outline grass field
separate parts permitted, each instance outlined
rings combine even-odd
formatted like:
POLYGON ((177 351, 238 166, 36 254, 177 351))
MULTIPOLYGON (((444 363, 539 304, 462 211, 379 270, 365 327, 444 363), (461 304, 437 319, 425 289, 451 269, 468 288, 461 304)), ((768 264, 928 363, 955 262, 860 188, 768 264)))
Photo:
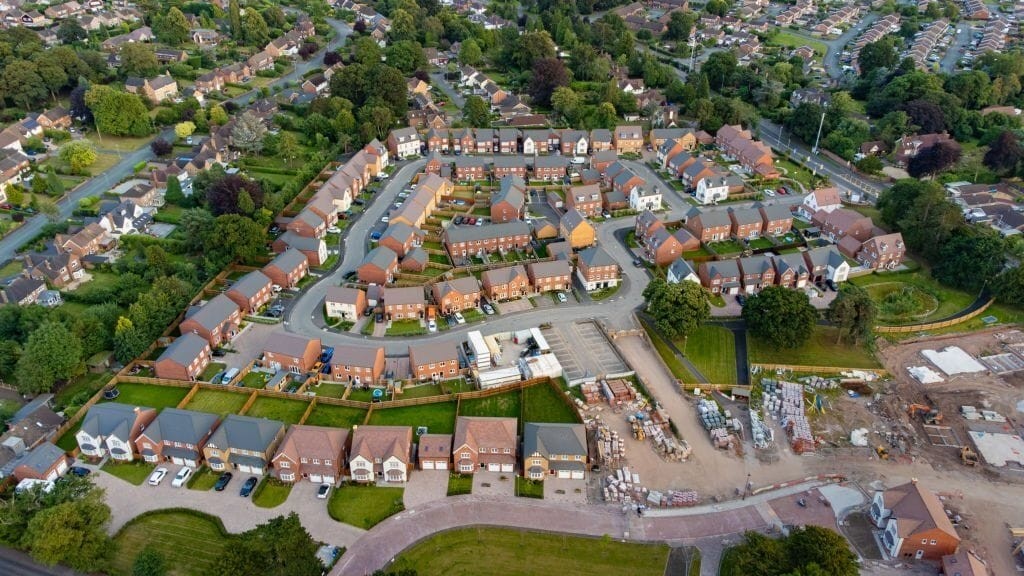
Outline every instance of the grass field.
POLYGON ((650 341, 674 377, 685 383, 697 383, 696 379, 686 366, 675 354, 668 343, 664 340, 656 330, 648 326, 646 322, 641 322, 648 335, 650 341))
POLYGON ((152 472, 156 466, 140 461, 121 463, 109 460, 101 469, 105 472, 132 484, 137 485, 141 485, 152 472))
POLYGON ((544 486, 542 481, 536 481, 527 479, 520 476, 516 476, 515 481, 516 496, 539 499, 543 499, 544 495, 544 486))
POLYGON ((265 418, 280 421, 286 424, 294 424, 298 423, 308 406, 307 402, 282 398, 259 397, 252 405, 245 415, 258 418, 265 418))
POLYGON ((121 383, 116 386, 120 393, 114 401, 119 403, 149 407, 159 411, 164 408, 177 406, 189 392, 189 388, 184 388, 146 384, 128 383, 121 383))
POLYGON ((447 490, 447 496, 470 494, 472 492, 473 480, 473 475, 453 474, 449 474, 449 478, 447 490))
POLYGON ((815 366, 829 366, 849 368, 876 368, 880 366, 871 353, 862 347, 854 346, 847 342, 836 344, 836 329, 831 327, 816 326, 813 334, 806 344, 794 349, 776 349, 770 344, 752 336, 748 336, 748 358, 751 363, 785 364, 815 366))
POLYGON ((522 392, 522 404, 523 410, 521 422, 560 423, 579 423, 576 412, 567 405, 560 396, 561 392, 555 390, 545 383, 526 388, 522 392))
MULTIPOLYGON (((916 288, 934 297, 938 302, 938 306, 929 314, 920 318, 915 318, 913 323, 939 320, 952 315, 968 307, 975 299, 975 295, 952 289, 942 285, 930 277, 929 273, 923 269, 909 272, 885 273, 877 273, 850 279, 852 283, 872 291, 870 287, 877 284, 894 283, 902 283, 916 288)), ((872 298, 881 293, 876 291, 872 298)))
POLYGON ((342 398, 347 387, 348 386, 341 384, 322 383, 317 386, 309 389, 315 392, 319 396, 323 396, 335 398, 342 398))
POLYGON ((586 574, 590 576, 618 576, 625 573, 634 576, 660 576, 664 573, 669 551, 668 545, 650 545, 618 542, 611 539, 600 539, 499 528, 468 528, 444 532, 422 541, 402 552, 389 567, 389 571, 398 572, 405 569, 415 570, 420 576, 458 576, 479 574, 481 570, 481 559, 485 558, 488 565, 499 567, 502 574, 509 576, 540 576, 551 572, 553 566, 562 574, 586 574))
POLYGON ((518 418, 522 417, 522 400, 519 390, 479 399, 462 400, 459 409, 460 415, 472 416, 511 417, 518 418))
POLYGON ((191 410, 213 413, 223 416, 230 414, 237 414, 248 400, 248 394, 215 390, 200 390, 184 408, 191 410))
POLYGON ((362 409, 322 404, 318 404, 310 414, 305 423, 306 425, 327 426, 345 428, 350 428, 355 425, 360 425, 364 422, 367 411, 362 409))
POLYGON ((789 48, 795 48, 807 45, 812 48, 818 56, 824 56, 827 52, 827 46, 822 42, 815 40, 809 39, 781 30, 771 36, 768 43, 789 48))
POLYGON ((81 420, 66 431, 55 443, 57 446, 66 451, 70 451, 78 446, 77 440, 75 436, 80 428, 83 420, 81 420))
POLYGON ((129 576, 132 572, 132 563, 146 546, 156 545, 163 556, 168 566, 173 567, 175 576, 204 576, 215 573, 215 565, 227 545, 227 540, 219 520, 214 517, 195 512, 188 513, 167 511, 148 514, 135 519, 125 526, 114 538, 118 553, 113 555, 111 562, 111 574, 118 576, 129 576))
POLYGON ((284 503, 287 499, 292 489, 293 485, 289 483, 285 483, 269 477, 264 477, 256 489, 253 495, 253 503, 257 506, 263 508, 274 508, 284 503))
POLYGON ((454 423, 456 415, 456 405, 453 401, 416 406, 399 408, 375 409, 371 415, 369 424, 376 425, 425 426, 432 433, 449 434, 454 432, 454 423))
POLYGON ((426 397, 442 395, 443 393, 439 385, 433 384, 429 384, 427 385, 421 385, 412 387, 404 388, 399 398, 404 399, 426 397))
POLYGON ((221 474, 210 469, 205 466, 203 466, 191 476, 187 484, 188 489, 200 491, 208 491, 212 489, 221 474))
POLYGON ((361 528, 368 529, 404 509, 402 497, 404 488, 380 487, 369 485, 365 486, 349 484, 337 488, 329 499, 328 510, 331 517, 335 520, 361 528))
POLYGON ((721 326, 706 325, 701 327, 684 340, 677 341, 676 345, 702 374, 712 383, 725 384, 737 383, 737 375, 734 337, 731 331, 721 326))

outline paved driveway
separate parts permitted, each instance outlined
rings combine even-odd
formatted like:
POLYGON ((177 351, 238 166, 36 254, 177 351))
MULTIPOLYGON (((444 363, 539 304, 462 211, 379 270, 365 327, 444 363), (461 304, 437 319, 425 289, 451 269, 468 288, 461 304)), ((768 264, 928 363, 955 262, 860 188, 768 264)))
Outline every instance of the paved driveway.
POLYGON ((504 473, 481 471, 477 471, 473 476, 473 494, 481 497, 504 498, 515 498, 515 475, 510 473, 504 473))
POLYGON ((434 501, 444 499, 447 495, 447 489, 449 472, 445 471, 425 471, 417 470, 410 474, 409 479, 405 486, 403 500, 405 507, 409 509, 424 505, 434 501))

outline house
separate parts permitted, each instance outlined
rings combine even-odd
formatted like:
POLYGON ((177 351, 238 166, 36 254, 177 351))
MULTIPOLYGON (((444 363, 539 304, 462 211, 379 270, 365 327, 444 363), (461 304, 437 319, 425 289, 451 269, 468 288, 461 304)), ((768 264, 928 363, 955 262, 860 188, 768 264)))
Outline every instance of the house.
POLYGON ((526 201, 526 184, 521 175, 513 175, 501 178, 498 191, 492 194, 490 209, 491 223, 501 223, 523 219, 526 201))
POLYGON ((352 481, 367 483, 377 481, 389 483, 405 483, 412 465, 412 428, 405 426, 377 426, 363 425, 353 430, 351 450, 349 456, 349 465, 352 481))
POLYGON ((453 378, 459 374, 459 354, 455 343, 449 342, 431 342, 409 346, 409 360, 412 377, 419 380, 441 380, 453 378))
POLYGON ((662 226, 659 226, 642 240, 642 245, 646 259, 658 266, 664 266, 673 262, 686 252, 698 249, 700 245, 700 241, 683 228, 673 233, 662 226))
POLYGON ((700 278, 694 270, 692 265, 681 256, 673 262, 668 268, 666 272, 666 279, 668 283, 678 283, 688 281, 700 284, 700 278))
POLYGON ((323 239, 302 236, 292 231, 286 231, 272 243, 272 247, 275 253, 282 253, 290 248, 295 249, 301 252, 305 255, 310 266, 320 266, 328 259, 326 244, 323 239))
POLYGON ((662 191, 656 186, 651 187, 643 186, 635 186, 629 190, 629 208, 635 211, 646 210, 653 210, 657 211, 662 209, 662 191))
POLYGON ((211 354, 209 342, 201 336, 193 333, 186 333, 174 340, 160 355, 153 365, 154 372, 157 378, 188 381, 197 381, 210 362, 211 354))
POLYGON ((424 317, 426 306, 423 288, 418 286, 410 287, 387 287, 384 291, 384 305, 385 319, 390 320, 415 319, 424 317))
POLYGON ((731 225, 731 234, 734 238, 741 239, 755 239, 760 237, 763 225, 763 220, 760 211, 755 208, 737 208, 729 207, 728 212, 731 225))
POLYGON ((711 175, 703 176, 696 176, 700 179, 697 182, 695 190, 695 199, 702 205, 716 204, 727 199, 730 188, 730 183, 727 176, 713 171, 711 175))
POLYGON ((152 79, 132 78, 126 79, 124 91, 146 97, 152 104, 157 104, 167 99, 173 98, 178 95, 178 86, 176 81, 168 74, 160 75, 152 79))
POLYGON ((61 106, 56 106, 47 110, 36 116, 36 121, 44 130, 49 129, 66 129, 71 127, 72 123, 72 119, 67 109, 61 106))
POLYGON ((579 252, 576 272, 580 282, 588 292, 612 288, 618 285, 620 278, 620 270, 617 262, 604 250, 598 246, 592 246, 579 252))
POLYGON ((28 277, 18 277, 0 292, 0 303, 11 304, 15 304, 19 306, 27 306, 36 303, 46 290, 46 284, 41 280, 35 279, 28 277))
POLYGON ((203 454, 208 466, 215 471, 235 470, 239 472, 260 475, 264 475, 277 447, 285 433, 285 426, 281 421, 228 414, 204 445, 203 454))
POLYGON ((807 194, 798 208, 798 213, 803 217, 809 220, 820 211, 830 213, 842 207, 838 189, 834 187, 830 187, 815 190, 807 194))
POLYGON ((962 549, 955 554, 943 556, 941 564, 942 566, 942 574, 949 576, 988 576, 989 572, 988 568, 983 560, 971 550, 962 549))
POLYGON ((439 309, 443 314, 448 315, 479 306, 480 302, 480 285, 475 277, 471 276, 449 280, 445 280, 432 285, 432 296, 439 309))
POLYGON ((854 238, 860 242, 864 242, 871 237, 874 227, 871 218, 849 209, 841 208, 829 212, 821 211, 814 214, 811 221, 815 226, 819 227, 823 236, 836 243, 848 236, 854 238))
POLYGON ((382 284, 387 284, 393 281, 395 272, 398 267, 398 255, 390 248, 383 246, 378 246, 369 252, 364 258, 362 262, 357 269, 358 278, 360 282, 382 284))
POLYGON ((145 428, 135 441, 136 450, 144 461, 151 463, 166 462, 196 468, 202 460, 202 449, 216 428, 219 421, 218 415, 168 407, 164 409, 149 426, 145 428))
POLYGON ((530 280, 525 268, 519 264, 511 266, 487 270, 482 273, 481 278, 484 294, 490 301, 502 301, 522 297, 529 293, 530 280))
POLYGON ((920 485, 915 479, 911 482, 888 489, 875 492, 870 509, 870 517, 877 528, 882 529, 881 545, 887 558, 940 561, 943 556, 955 554, 960 545, 960 538, 944 510, 944 506, 936 494, 920 485))
POLYGON ((630 153, 631 154, 637 154, 641 152, 644 146, 643 131, 642 126, 626 125, 615 126, 613 133, 613 141, 614 149, 620 154, 630 153))
POLYGON ((70 460, 64 450, 49 442, 45 442, 24 453, 3 467, 6 471, 9 467, 13 478, 17 483, 27 479, 50 481, 56 480, 68 470, 70 460))
POLYGON ((725 260, 705 262, 700 263, 698 270, 698 275, 701 281, 701 285, 708 289, 713 294, 739 294, 741 272, 736 259, 725 260))
POLYGON ((655 128, 650 131, 649 135, 649 143, 652 148, 659 151, 659 160, 663 160, 660 153, 661 147, 667 142, 673 142, 676 144, 672 148, 679 147, 679 151, 690 151, 696 148, 697 144, 696 134, 692 129, 680 128, 655 128))
POLYGON ((775 280, 777 285, 789 288, 805 288, 810 277, 810 270, 803 254, 801 253, 792 253, 773 256, 773 264, 775 268, 775 280))
POLYGON ((905 255, 906 248, 900 233, 893 233, 872 237, 863 243, 856 255, 856 259, 864 266, 873 270, 892 270, 901 265, 905 255))
POLYGON ((581 424, 551 423, 524 423, 522 467, 524 477, 534 480, 542 480, 548 475, 562 479, 584 480, 588 458, 588 454, 585 427, 581 424))
POLYGON ((328 224, 323 217, 314 210, 308 206, 297 214, 285 227, 286 231, 290 231, 300 236, 312 238, 324 238, 328 224))
POLYGON ((535 262, 527 265, 527 272, 534 292, 561 291, 569 290, 571 285, 572 265, 566 260, 553 260, 555 261, 535 262))
POLYGON ((131 202, 123 202, 101 216, 99 223, 111 236, 119 236, 143 231, 151 220, 151 216, 145 213, 142 208, 131 202))
POLYGON ((716 134, 715 141, 721 150, 734 158, 749 172, 763 178, 778 178, 779 174, 774 165, 774 158, 770 147, 762 142, 754 140, 750 130, 745 130, 739 125, 725 125, 720 128, 716 134))
MULTIPOLYGON (((699 184, 702 180, 716 177, 720 180, 724 179, 724 174, 720 172, 716 165, 710 160, 703 158, 698 158, 684 167, 680 176, 681 182, 689 189, 697 190, 699 184)), ((679 154, 676 156, 669 163, 670 169, 679 154)), ((725 186, 724 182, 716 182, 718 187, 725 186)), ((709 200, 697 199, 703 203, 709 203, 709 200)))
POLYGON ((119 461, 132 461, 134 457, 134 449, 135 441, 142 432, 156 417, 157 413, 153 408, 111 402, 96 404, 89 408, 82 421, 82 425, 75 435, 80 452, 89 458, 99 459, 109 455, 113 459, 119 461))
POLYGON ((400 262, 399 266, 401 270, 416 273, 423 272, 429 263, 429 254, 421 247, 416 247, 409 251, 406 255, 400 262))
POLYGON ((413 128, 407 127, 393 130, 388 134, 387 143, 389 152, 392 156, 403 159, 419 155, 421 148, 421 144, 418 132, 413 128))
POLYGON ((732 229, 732 222, 728 214, 718 211, 705 211, 695 207, 688 212, 685 226, 700 242, 705 243, 729 239, 732 229))
POLYGON ((773 204, 768 205, 760 203, 756 203, 752 206, 757 209, 760 214, 762 221, 762 230, 764 234, 771 236, 781 236, 787 234, 792 230, 793 216, 788 206, 773 204))
POLYGON ((576 187, 566 187, 564 191, 565 197, 565 201, 564 206, 566 210, 573 209, 577 211, 585 217, 595 217, 600 215, 603 207, 603 199, 601 194, 599 185, 594 184, 576 187))
POLYGON ((17 410, 7 423, 7 430, 6 437, 19 437, 27 448, 33 448, 41 442, 50 440, 65 421, 64 417, 54 412, 53 407, 54 394, 41 394, 17 410))
POLYGON ((308 270, 308 260, 302 252, 296 249, 288 249, 277 256, 269 263, 263 267, 262 272, 277 286, 284 288, 294 288, 302 278, 306 277, 308 270))
POLYGON ((385 359, 384 348, 379 346, 375 348, 349 345, 336 345, 330 359, 331 377, 334 381, 350 382, 354 385, 371 385, 380 381, 384 373, 385 365, 385 359))
POLYGON ((826 246, 812 249, 802 253, 809 270, 809 279, 812 283, 820 284, 825 280, 830 280, 837 284, 847 280, 850 269, 850 265, 834 246, 826 246))
POLYGON ((450 226, 443 231, 442 238, 445 246, 453 260, 463 260, 471 256, 484 253, 504 252, 515 249, 524 249, 530 245, 530 227, 523 221, 512 221, 504 223, 498 223, 485 226, 450 226))
POLYGON ((739 267, 742 274, 742 283, 745 294, 754 294, 767 286, 775 285, 775 268, 771 258, 766 255, 760 254, 743 257, 738 260, 739 267))
POLYGON ((94 222, 85 226, 77 232, 71 235, 63 234, 56 234, 54 243, 58 252, 65 252, 74 254, 80 258, 92 254, 103 252, 113 244, 108 232, 99 224, 94 222))
POLYGON ((590 149, 592 154, 601 151, 614 150, 612 135, 611 131, 604 129, 593 129, 590 134, 591 147, 590 149))
POLYGON ((566 156, 586 156, 589 150, 589 137, 586 131, 576 130, 563 130, 561 136, 561 153, 566 156))
POLYGON ((292 425, 285 435, 271 461, 272 466, 278 479, 284 482, 296 482, 304 478, 315 484, 336 484, 342 480, 345 458, 345 448, 349 434, 348 430, 339 428, 303 425, 292 425))
POLYGON ((510 473, 514 471, 518 446, 517 423, 516 418, 459 416, 456 421, 452 452, 454 463, 454 470, 461 474, 471 474, 479 470, 510 473))
POLYGON ((273 294, 271 279, 261 271, 253 271, 248 273, 233 284, 224 294, 239 306, 243 314, 256 314, 271 298, 273 294))
POLYGON ((414 248, 421 245, 425 234, 423 231, 413 227, 404 222, 395 222, 390 224, 378 242, 379 245, 391 249, 399 257, 403 257, 414 248))
POLYGON ((569 159, 562 156, 538 156, 534 159, 533 168, 533 176, 535 179, 549 181, 558 181, 564 178, 566 174, 566 169, 569 164, 569 159))
POLYGON ((634 227, 634 235, 637 241, 642 243, 653 234, 656 229, 664 227, 664 223, 650 210, 644 210, 636 216, 634 227))
POLYGON ((594 228, 590 223, 578 210, 570 209, 561 218, 559 224, 559 230, 561 237, 568 241, 573 249, 578 249, 593 245, 596 241, 596 232, 594 228))
POLYGON ((118 52, 123 45, 131 43, 151 42, 155 37, 151 28, 146 25, 131 32, 111 37, 101 43, 101 48, 107 52, 118 52))
POLYGON ((912 158, 916 157, 922 150, 929 148, 940 142, 945 142, 952 141, 948 133, 938 133, 904 136, 896 140, 894 144, 893 160, 896 165, 900 167, 906 166, 912 158))
MULTIPOLYGON (((527 173, 527 164, 526 159, 522 156, 517 155, 515 156, 497 156, 493 158, 491 169, 494 178, 498 179, 502 179, 509 176, 515 176, 522 179, 526 177, 527 173)), ((457 168, 459 163, 456 163, 457 168)))
POLYGON ((238 332, 241 320, 241 316, 238 304, 234 300, 223 294, 219 294, 201 306, 190 308, 186 313, 185 319, 180 323, 179 328, 182 335, 189 334, 195 334, 206 340, 211 347, 216 347, 234 337, 238 332))
POLYGON ((534 238, 538 240, 550 240, 558 237, 559 233, 557 225, 548 218, 541 218, 532 220, 534 238))
POLYGON ((320 359, 321 351, 321 342, 319 338, 310 338, 294 334, 279 331, 272 333, 263 346, 263 366, 276 370, 286 370, 294 374, 300 374, 312 371, 320 359))
POLYGON ((330 318, 339 318, 345 320, 356 321, 367 307, 366 292, 361 289, 339 286, 328 286, 325 297, 325 313, 330 318))
POLYGON ((497 130, 497 140, 498 144, 496 152, 503 154, 514 154, 518 152, 519 130, 512 128, 501 128, 497 130))
POLYGON ((420 470, 449 470, 450 464, 453 438, 451 434, 424 434, 419 436, 418 451, 418 459, 420 470))
POLYGON ((275 61, 274 56, 267 51, 263 50, 248 58, 247 64, 253 73, 273 69, 275 61))

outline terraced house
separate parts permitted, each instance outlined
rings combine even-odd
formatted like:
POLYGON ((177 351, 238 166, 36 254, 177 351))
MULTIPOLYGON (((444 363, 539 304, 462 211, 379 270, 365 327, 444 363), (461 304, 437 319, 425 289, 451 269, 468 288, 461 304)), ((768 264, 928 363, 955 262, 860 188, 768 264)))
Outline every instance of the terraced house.
POLYGON ((229 414, 203 446, 204 458, 211 469, 217 471, 236 470, 240 472, 261 475, 266 473, 270 461, 285 432, 285 424, 274 420, 229 414))
POLYGON ((525 222, 517 221, 481 226, 449 226, 442 234, 444 244, 453 260, 460 260, 483 253, 491 253, 526 248, 530 243, 530 232, 529 227, 525 222))
POLYGON ((186 316, 179 326, 181 334, 195 334, 206 340, 211 347, 217 347, 223 342, 231 340, 238 332, 241 320, 241 316, 238 304, 226 295, 222 294, 216 296, 201 306, 193 306, 186 312, 186 316))
POLYGON ((220 418, 213 414, 173 408, 165 408, 147 428, 135 440, 136 449, 145 462, 155 463, 166 461, 195 468, 202 460, 202 448, 217 427, 220 418))

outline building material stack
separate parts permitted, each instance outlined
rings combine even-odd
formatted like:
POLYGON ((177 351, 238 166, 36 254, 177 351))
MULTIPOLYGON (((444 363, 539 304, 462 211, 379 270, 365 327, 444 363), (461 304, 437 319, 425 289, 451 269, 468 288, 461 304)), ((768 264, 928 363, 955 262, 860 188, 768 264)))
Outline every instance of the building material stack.
POLYGON ((791 447, 798 455, 807 452, 815 452, 815 443, 809 423, 806 418, 804 407, 804 388, 799 384, 780 381, 779 385, 782 401, 780 409, 781 424, 789 436, 791 447))
POLYGON ((617 431, 613 431, 603 424, 599 424, 597 430, 597 440, 601 462, 604 465, 610 468, 618 467, 620 462, 625 458, 625 446, 619 436, 617 431))

